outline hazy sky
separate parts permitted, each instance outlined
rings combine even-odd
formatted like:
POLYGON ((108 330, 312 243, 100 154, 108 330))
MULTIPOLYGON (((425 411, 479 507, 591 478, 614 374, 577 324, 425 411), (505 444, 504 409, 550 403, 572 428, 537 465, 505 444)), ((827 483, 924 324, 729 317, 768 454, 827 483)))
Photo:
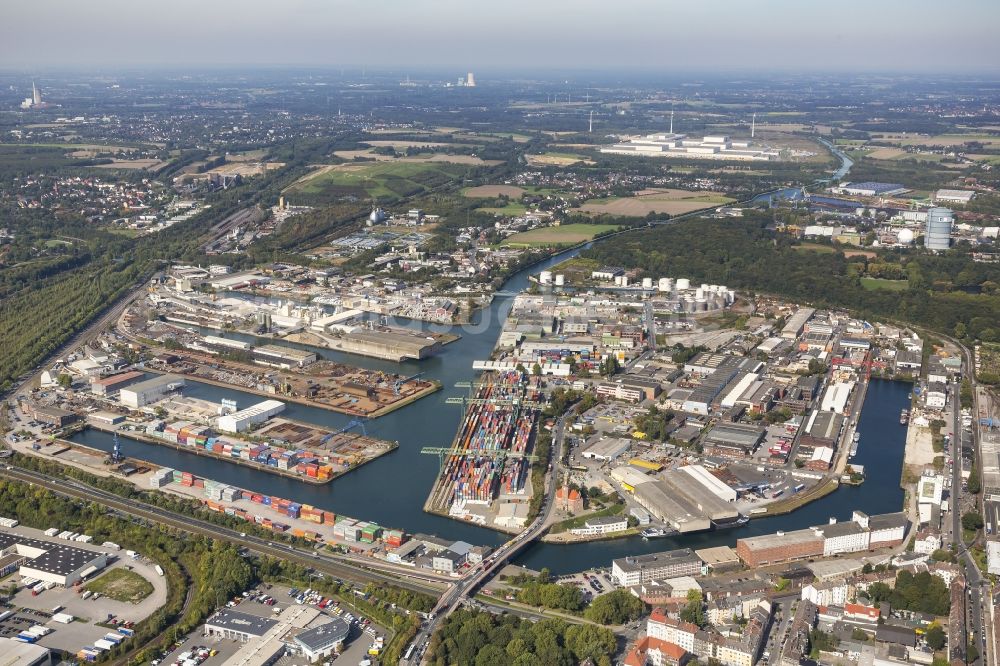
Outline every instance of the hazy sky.
POLYGON ((0 67, 24 70, 70 66, 144 66, 295 65, 392 67, 401 70, 443 66, 460 71, 468 69, 638 69, 668 72, 715 70, 767 70, 993 72, 1000 68, 1000 3, 996 0, 843 0, 836 2, 811 0, 427 0, 1 0, 0 5, 0 67))

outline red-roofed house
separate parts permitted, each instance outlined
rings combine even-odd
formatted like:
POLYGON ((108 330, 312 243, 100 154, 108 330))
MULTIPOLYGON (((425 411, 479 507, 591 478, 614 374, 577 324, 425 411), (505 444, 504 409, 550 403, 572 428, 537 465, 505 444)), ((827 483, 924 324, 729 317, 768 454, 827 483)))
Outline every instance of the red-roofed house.
POLYGON ((652 612, 647 622, 647 635, 660 641, 674 644, 689 652, 694 652, 694 646, 695 634, 700 630, 696 625, 668 617, 662 608, 656 608, 652 612))
POLYGON ((848 603, 844 605, 844 619, 848 621, 872 623, 878 621, 881 612, 878 608, 852 603, 848 603))
POLYGON ((624 662, 625 666, 683 666, 690 660, 691 656, 685 649, 676 644, 647 636, 639 641, 635 646, 628 651, 624 662))

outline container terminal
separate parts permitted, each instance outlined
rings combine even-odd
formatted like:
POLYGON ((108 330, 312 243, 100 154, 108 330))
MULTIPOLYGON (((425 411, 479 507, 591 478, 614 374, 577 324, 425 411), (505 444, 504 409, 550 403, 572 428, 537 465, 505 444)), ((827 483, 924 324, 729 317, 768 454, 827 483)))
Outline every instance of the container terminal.
POLYGON ((535 387, 537 380, 517 370, 483 374, 473 398, 469 399, 466 413, 453 444, 447 452, 442 452, 442 468, 425 506, 425 510, 501 529, 517 529, 526 519, 531 493, 529 478, 529 459, 539 411, 537 407, 540 394, 535 387))

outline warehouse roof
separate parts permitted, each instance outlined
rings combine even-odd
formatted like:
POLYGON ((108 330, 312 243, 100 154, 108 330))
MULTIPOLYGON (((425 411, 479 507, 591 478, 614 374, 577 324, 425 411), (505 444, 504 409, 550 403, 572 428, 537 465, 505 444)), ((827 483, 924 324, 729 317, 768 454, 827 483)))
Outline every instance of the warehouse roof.
POLYGON ((689 548, 675 550, 615 559, 614 563, 622 572, 640 571, 645 569, 696 562, 700 565, 701 561, 695 553, 689 548))
POLYGON ((5 550, 14 547, 20 555, 27 557, 28 561, 23 564, 27 568, 62 576, 71 574, 83 568, 88 564, 105 555, 104 553, 85 549, 64 543, 44 541, 23 536, 14 533, 4 532, 0 534, 0 550, 5 550))
POLYGON ((250 614, 230 609, 221 609, 206 621, 206 625, 223 629, 255 636, 262 636, 276 625, 277 621, 273 619, 250 614))
POLYGON ((875 515, 869 517, 869 528, 874 531, 901 527, 905 528, 908 524, 908 520, 907 515, 903 512, 896 512, 894 513, 875 515))
POLYGON ((347 638, 351 627, 343 620, 339 618, 331 618, 331 622, 303 631, 295 636, 294 640, 310 651, 317 652, 343 641, 347 638))
POLYGON ((785 532, 779 532, 772 534, 755 536, 739 539, 738 541, 744 543, 750 550, 759 550, 782 547, 797 544, 808 543, 814 541, 821 541, 822 537, 817 535, 815 531, 810 529, 805 529, 785 532))

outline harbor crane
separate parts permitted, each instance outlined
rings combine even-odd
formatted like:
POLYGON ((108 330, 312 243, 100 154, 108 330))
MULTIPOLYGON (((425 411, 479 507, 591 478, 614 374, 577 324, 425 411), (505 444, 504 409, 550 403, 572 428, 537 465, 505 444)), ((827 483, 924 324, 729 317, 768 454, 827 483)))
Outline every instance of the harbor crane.
POLYGON ((393 386, 394 391, 394 395, 398 396, 400 392, 402 385, 406 383, 417 379, 427 373, 421 372, 405 378, 400 379, 395 382, 393 386))
POLYGON ((367 433, 365 424, 368 419, 362 418, 355 418, 342 428, 324 437, 321 443, 324 443, 335 436, 345 433, 357 427, 360 427, 364 436, 367 436, 367 433))

